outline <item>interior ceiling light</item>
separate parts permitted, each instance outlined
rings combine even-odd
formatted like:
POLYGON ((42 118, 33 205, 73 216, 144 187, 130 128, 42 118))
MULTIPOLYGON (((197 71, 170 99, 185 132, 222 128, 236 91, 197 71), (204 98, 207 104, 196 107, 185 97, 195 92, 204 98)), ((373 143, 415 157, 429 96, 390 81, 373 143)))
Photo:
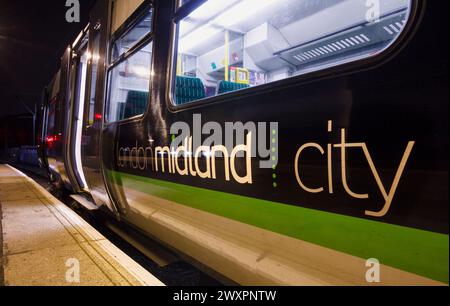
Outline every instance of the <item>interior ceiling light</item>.
MULTIPOLYGON (((207 20, 212 17, 224 11, 228 8, 233 5, 237 2, 241 2, 243 0, 209 0, 202 5, 190 14, 189 17, 196 20, 207 20)), ((267 0, 263 0, 262 2, 263 2, 267 0)))
POLYGON ((239 3, 231 7, 222 14, 217 17, 213 22, 213 23, 221 26, 227 28, 242 22, 246 19, 257 14, 267 10, 270 5, 276 2, 280 3, 280 0, 244 0, 239 3))
POLYGON ((180 41, 179 50, 181 53, 187 52, 196 46, 205 41, 206 41, 221 31, 221 29, 219 29, 208 24, 207 24, 195 30, 187 35, 180 41))

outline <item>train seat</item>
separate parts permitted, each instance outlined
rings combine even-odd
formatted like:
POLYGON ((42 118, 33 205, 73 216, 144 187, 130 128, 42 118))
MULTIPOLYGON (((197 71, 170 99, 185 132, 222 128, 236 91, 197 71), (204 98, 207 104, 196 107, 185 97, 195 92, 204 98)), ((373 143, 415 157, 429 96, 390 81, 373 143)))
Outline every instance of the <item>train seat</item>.
POLYGON ((205 87, 201 79, 197 78, 180 76, 176 76, 176 104, 179 105, 202 99, 206 97, 205 87))
POLYGON ((145 113, 146 111, 148 102, 149 94, 148 92, 136 91, 129 91, 127 97, 124 111, 123 115, 123 119, 131 118, 145 113))
POLYGON ((250 87, 249 85, 226 81, 220 81, 218 85, 218 89, 217 93, 220 95, 221 94, 227 93, 243 89, 250 87))

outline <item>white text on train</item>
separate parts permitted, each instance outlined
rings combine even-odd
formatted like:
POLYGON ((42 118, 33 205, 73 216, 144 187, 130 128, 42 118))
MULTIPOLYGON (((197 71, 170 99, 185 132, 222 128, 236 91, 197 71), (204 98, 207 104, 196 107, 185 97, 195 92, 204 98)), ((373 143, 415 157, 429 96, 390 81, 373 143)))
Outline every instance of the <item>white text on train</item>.
MULTIPOLYGON (((369 211, 365 212, 366 215, 374 217, 382 217, 386 215, 390 208, 407 163, 414 147, 416 141, 409 141, 407 145, 390 188, 388 191, 381 179, 378 171, 372 158, 366 143, 347 143, 346 138, 346 129, 341 129, 341 144, 327 144, 328 192, 332 195, 334 192, 333 184, 332 159, 333 149, 339 149, 341 157, 341 176, 342 184, 347 194, 356 199, 369 199, 369 194, 359 194, 352 191, 348 183, 347 168, 347 153, 349 149, 357 149, 362 150, 371 170, 372 174, 385 201, 381 210, 377 212, 369 211)), ((314 150, 319 152, 320 154, 325 155, 325 150, 320 144, 314 143, 306 143, 299 148, 296 155, 294 165, 295 173, 298 184, 301 188, 309 193, 313 193, 317 194, 325 191, 325 187, 318 187, 314 188, 306 186, 302 179, 301 166, 300 164, 302 155, 306 150, 314 150)), ((328 132, 332 132, 333 123, 329 120, 328 125, 328 132)))

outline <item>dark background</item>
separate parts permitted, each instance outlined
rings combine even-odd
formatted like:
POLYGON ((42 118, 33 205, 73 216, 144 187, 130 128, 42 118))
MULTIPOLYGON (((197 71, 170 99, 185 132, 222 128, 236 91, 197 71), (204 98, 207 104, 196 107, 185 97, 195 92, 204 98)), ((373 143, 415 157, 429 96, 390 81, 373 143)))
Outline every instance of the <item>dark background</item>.
POLYGON ((87 23, 90 8, 96 0, 80 0, 81 18, 81 23, 68 23, 65 18, 68 7, 66 7, 66 0, 0 0, 0 138, 11 137, 11 146, 15 141, 19 145, 30 144, 29 138, 32 133, 32 116, 29 111, 35 109, 35 103, 39 103, 42 91, 58 68, 59 61, 64 49, 68 46, 87 23))

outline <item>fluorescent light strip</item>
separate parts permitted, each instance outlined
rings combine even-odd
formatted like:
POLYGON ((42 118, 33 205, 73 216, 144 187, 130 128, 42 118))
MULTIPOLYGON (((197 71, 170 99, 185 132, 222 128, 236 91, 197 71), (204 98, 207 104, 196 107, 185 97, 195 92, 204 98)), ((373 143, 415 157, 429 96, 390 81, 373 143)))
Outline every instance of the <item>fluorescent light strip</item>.
POLYGON ((251 16, 253 16, 267 8, 270 5, 276 2, 276 0, 244 0, 239 3, 233 6, 215 19, 213 23, 217 24, 226 28, 233 26, 243 21, 251 16))
POLYGON ((191 18, 197 20, 207 20, 212 17, 224 11, 229 7, 241 0, 209 0, 199 7, 188 16, 191 18))
MULTIPOLYGON (((215 27, 214 25, 220 25, 221 27, 228 28, 231 26, 241 22, 250 16, 259 13, 268 7, 270 4, 275 3, 275 0, 235 0, 231 1, 219 0, 209 0, 189 15, 189 18, 193 20, 200 19, 206 19, 210 16, 213 16, 223 10, 226 10, 212 21, 191 32, 180 40, 179 51, 183 53, 191 50, 201 43, 209 39, 221 31, 221 29, 215 27)), ((186 25, 181 24, 181 31, 184 35, 186 25)))
POLYGON ((179 51, 183 53, 183 52, 187 52, 193 48, 201 43, 206 41, 221 31, 220 29, 210 26, 212 25, 207 24, 195 30, 183 38, 180 42, 179 51))

